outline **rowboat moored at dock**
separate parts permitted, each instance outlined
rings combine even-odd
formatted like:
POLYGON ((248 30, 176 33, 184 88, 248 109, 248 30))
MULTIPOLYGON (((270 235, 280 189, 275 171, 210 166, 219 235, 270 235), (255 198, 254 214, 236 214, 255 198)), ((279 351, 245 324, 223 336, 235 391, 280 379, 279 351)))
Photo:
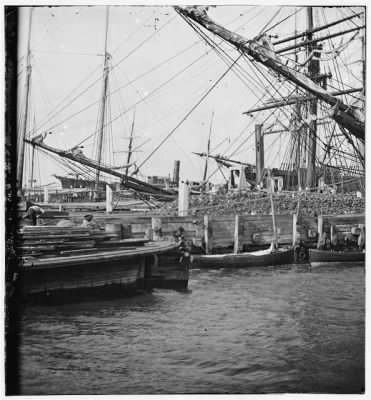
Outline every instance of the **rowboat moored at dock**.
POLYGON ((220 254, 212 255, 196 255, 192 256, 192 262, 193 268, 239 268, 272 266, 277 265, 290 264, 294 262, 294 249, 292 248, 286 249, 282 248, 277 251, 272 252, 267 250, 249 253, 220 254))
POLYGON ((346 265, 351 266, 365 266, 365 252, 361 251, 331 251, 325 250, 309 249, 309 255, 310 265, 313 267, 323 266, 338 265, 342 266, 346 265))

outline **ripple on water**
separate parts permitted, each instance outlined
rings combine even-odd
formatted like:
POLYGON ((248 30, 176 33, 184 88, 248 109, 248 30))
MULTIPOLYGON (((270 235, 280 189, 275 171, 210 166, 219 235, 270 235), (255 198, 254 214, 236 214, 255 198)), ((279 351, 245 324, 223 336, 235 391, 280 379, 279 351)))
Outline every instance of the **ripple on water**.
POLYGON ((306 266, 286 266, 282 268, 256 268, 241 270, 192 271, 189 286, 191 290, 183 292, 156 289, 153 293, 134 298, 49 307, 27 307, 21 323, 20 361, 22 394, 117 394, 194 393, 275 393, 290 392, 359 393, 364 386, 365 312, 365 291, 364 272, 363 268, 313 270, 306 266))

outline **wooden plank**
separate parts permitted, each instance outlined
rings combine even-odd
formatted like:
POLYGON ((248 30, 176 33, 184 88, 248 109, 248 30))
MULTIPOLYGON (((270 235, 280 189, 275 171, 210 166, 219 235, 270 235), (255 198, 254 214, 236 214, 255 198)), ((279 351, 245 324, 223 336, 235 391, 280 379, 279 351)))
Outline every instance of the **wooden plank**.
POLYGON ((60 251, 60 254, 63 255, 75 254, 88 253, 96 251, 101 251, 97 248, 93 247, 93 248, 84 249, 66 250, 60 251))
POLYGON ((356 224, 364 224, 365 222, 365 215, 363 214, 343 214, 345 215, 337 216, 323 216, 324 220, 326 220, 327 223, 331 225, 356 224))
POLYGON ((38 251, 36 252, 45 251, 55 251, 56 247, 54 246, 20 246, 19 248, 24 251, 38 251))
POLYGON ((225 239, 213 239, 213 244, 212 248, 221 247, 229 247, 234 246, 234 242, 232 238, 231 240, 225 239))
MULTIPOLYGON (((260 245, 273 243, 271 242, 274 241, 275 237, 273 233, 271 234, 262 234, 258 233, 254 235, 253 236, 253 240, 254 244, 258 244, 260 245)), ((277 242, 280 244, 292 244, 292 234, 287 234, 283 235, 277 235, 277 242)))
MULTIPOLYGON (((351 232, 352 228, 353 225, 351 224, 342 224, 340 225, 336 224, 336 231, 339 232, 351 232)), ((354 225, 356 225, 355 223, 354 225)))
POLYGON ((131 224, 132 228, 132 233, 142 233, 143 237, 145 232, 148 228, 152 228, 152 224, 151 221, 147 224, 141 224, 133 223, 131 224))
POLYGON ((45 240, 38 240, 40 241, 34 240, 28 240, 30 239, 22 241, 22 245, 26 246, 31 245, 43 245, 47 246, 48 245, 52 245, 66 243, 66 240, 64 239, 59 240, 55 241, 45 240))

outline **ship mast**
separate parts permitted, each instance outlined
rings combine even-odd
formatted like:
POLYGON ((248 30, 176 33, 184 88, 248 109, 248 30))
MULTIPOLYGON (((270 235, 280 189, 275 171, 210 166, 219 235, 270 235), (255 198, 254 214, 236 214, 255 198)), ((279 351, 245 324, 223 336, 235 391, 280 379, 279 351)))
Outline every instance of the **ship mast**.
POLYGON ((128 174, 132 152, 132 146, 134 129, 135 115, 135 109, 134 111, 132 124, 131 131, 128 148, 127 162, 128 166, 126 168, 126 175, 128 175, 128 174))
POLYGON ((207 183, 206 182, 208 167, 208 163, 210 151, 210 143, 212 128, 213 119, 214 115, 214 111, 213 110, 211 118, 209 134, 208 138, 207 151, 207 156, 205 161, 205 165, 203 179, 203 183, 207 183))
MULTIPOLYGON (((301 191, 302 187, 301 176, 301 153, 300 155, 301 149, 301 134, 302 130, 299 126, 299 120, 301 117, 301 105, 299 100, 297 100, 295 106, 295 114, 294 119, 295 123, 296 143, 296 156, 295 165, 297 169, 298 191, 301 191)), ((295 46, 297 43, 297 16, 295 16, 295 46)), ((295 48, 295 62, 298 63, 298 53, 295 48)), ((299 96, 299 89, 297 86, 296 91, 296 95, 298 99, 299 96)))
MULTIPOLYGON (((308 130, 307 155, 307 167, 306 186, 306 190, 309 190, 315 186, 316 176, 316 168, 315 170, 317 139, 317 121, 314 117, 309 124, 308 130)), ((307 50, 308 58, 316 48, 316 44, 312 43, 313 37, 313 7, 307 7, 307 14, 308 32, 307 39, 309 43, 307 50)), ((315 76, 319 76, 320 68, 319 60, 314 59, 318 57, 312 57, 309 62, 308 67, 308 77, 313 80, 315 76)), ((310 101, 309 110, 310 114, 316 116, 317 114, 318 102, 316 98, 310 101)), ((316 54, 319 56, 320 52, 316 54)))
MULTIPOLYGON (((102 94, 102 101, 100 117, 100 126, 98 136, 98 144, 97 150, 98 148, 97 161, 98 165, 102 164, 101 163, 102 155, 102 148, 104 132, 105 123, 106 107, 107 94, 108 82, 109 68, 108 63, 110 56, 107 51, 108 26, 109 12, 109 8, 107 5, 106 12, 106 27, 105 32, 104 63, 103 87, 102 94)), ((100 174, 100 170, 98 168, 96 172, 95 191, 95 196, 98 197, 99 187, 100 174)))
MULTIPOLYGON (((331 111, 332 117, 338 124, 345 128, 354 136, 364 142, 365 140, 365 127, 364 118, 351 106, 344 104, 341 100, 337 99, 302 73, 293 70, 283 63, 272 49, 263 45, 257 40, 249 40, 223 27, 212 20, 207 14, 206 9, 193 6, 183 8, 175 6, 175 10, 186 19, 195 21, 206 29, 232 44, 241 52, 247 54, 257 61, 291 82, 305 90, 310 94, 315 96, 322 101, 334 108, 331 111)), ((310 44, 313 44, 325 38, 313 40, 310 44)), ((308 40, 300 45, 308 45, 308 40)), ((365 27, 358 27, 354 30, 359 30, 365 27)), ((281 49, 278 53, 289 49, 281 49)))
POLYGON ((30 84, 32 68, 31 65, 31 51, 30 47, 31 39, 31 32, 33 12, 33 7, 31 7, 30 12, 29 19, 28 42, 27 46, 26 67, 26 97, 25 110, 23 118, 23 128, 21 137, 19 139, 18 146, 18 155, 17 176, 18 186, 19 190, 22 190, 24 161, 25 145, 24 139, 26 138, 28 116, 29 100, 30 84))

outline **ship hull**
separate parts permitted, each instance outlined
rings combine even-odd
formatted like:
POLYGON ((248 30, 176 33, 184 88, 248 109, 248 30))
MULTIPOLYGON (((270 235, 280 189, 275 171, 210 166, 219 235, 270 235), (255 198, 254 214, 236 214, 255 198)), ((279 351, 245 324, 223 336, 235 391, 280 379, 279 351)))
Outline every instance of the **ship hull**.
POLYGON ((192 268, 236 268, 259 267, 289 264, 294 262, 294 249, 286 249, 280 251, 259 255, 254 255, 250 253, 231 254, 213 255, 193 255, 193 261, 192 268))
MULTIPOLYGON (((36 260, 30 260, 21 267, 16 285, 19 298, 29 302, 71 302, 101 298, 124 297, 140 294, 155 287, 156 280, 152 281, 152 275, 159 267, 163 268, 163 280, 168 280, 168 287, 171 288, 171 279, 164 279, 172 277, 171 270, 167 265, 161 266, 158 260, 163 258, 170 260, 174 263, 179 260, 175 243, 160 243, 142 247, 132 250, 119 250, 107 251, 88 255, 76 256, 47 258, 36 260)), ((174 275, 175 283, 183 287, 188 285, 188 270, 187 265, 181 266, 182 274, 174 275)), ((180 268, 177 263, 173 269, 180 268)))
POLYGON ((309 249, 309 256, 310 264, 312 267, 331 266, 365 266, 365 253, 360 251, 348 251, 343 252, 339 251, 329 251, 323 250, 309 249))

